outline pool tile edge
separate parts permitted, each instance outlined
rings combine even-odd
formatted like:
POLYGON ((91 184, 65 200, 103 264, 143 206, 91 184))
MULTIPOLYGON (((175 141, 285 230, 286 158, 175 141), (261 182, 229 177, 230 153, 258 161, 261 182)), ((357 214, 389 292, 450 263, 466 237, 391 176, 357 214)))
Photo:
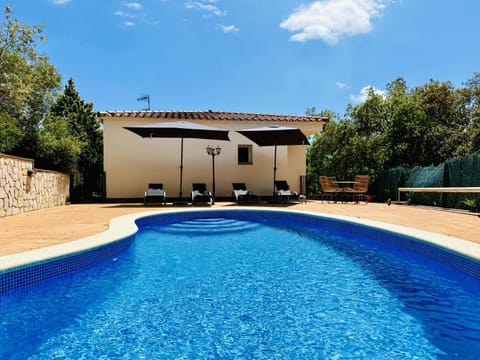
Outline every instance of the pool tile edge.
MULTIPOLYGON (((216 208, 206 209, 193 209, 189 208, 166 211, 150 211, 125 215, 111 219, 107 230, 101 233, 66 243, 0 257, 0 273, 6 272, 76 254, 109 244, 124 238, 134 235, 138 229, 135 223, 137 219, 153 216, 189 212, 199 212, 220 211, 216 208)), ((480 263, 480 244, 458 238, 392 224, 376 221, 356 218, 347 216, 305 211, 278 209, 267 209, 260 207, 237 207, 233 209, 221 209, 221 211, 238 211, 259 210, 267 212, 277 212, 297 214, 303 214, 320 218, 343 221, 376 229, 414 238, 476 261, 480 263)))

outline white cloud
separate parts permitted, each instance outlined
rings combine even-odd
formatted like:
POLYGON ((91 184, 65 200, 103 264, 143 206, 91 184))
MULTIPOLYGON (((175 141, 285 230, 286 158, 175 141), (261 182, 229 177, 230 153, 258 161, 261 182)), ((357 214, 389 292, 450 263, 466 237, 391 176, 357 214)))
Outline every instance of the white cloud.
POLYGON ((346 86, 346 84, 339 81, 337 81, 336 84, 337 88, 342 89, 344 89, 346 86))
POLYGON ((132 9, 138 10, 142 8, 142 5, 140 3, 136 2, 129 2, 131 3, 126 3, 125 6, 132 9))
POLYGON ((320 39, 330 44, 335 44, 343 37, 369 33, 372 29, 372 19, 381 16, 386 4, 395 0, 319 0, 300 6, 296 11, 289 15, 287 19, 280 23, 280 27, 295 33, 290 38, 291 41, 305 42, 309 40, 320 39))
MULTIPOLYGON (((123 10, 119 10, 114 13, 114 15, 121 17, 129 18, 132 19, 136 18, 136 16, 129 12, 121 11, 123 10)), ((123 4, 124 6, 134 10, 140 10, 142 7, 140 3, 136 2, 128 2, 130 3, 125 3, 123 4)), ((125 21, 124 24, 126 26, 132 26, 136 24, 131 21, 125 21)))
POLYGON ((131 21, 127 21, 123 22, 124 25, 128 27, 132 27, 135 26, 135 23, 131 21))
POLYGON ((224 25, 220 24, 219 26, 220 30, 224 32, 225 33, 234 33, 240 31, 238 30, 240 29, 233 25, 224 25))
POLYGON ((362 103, 366 101, 370 92, 371 91, 384 97, 386 96, 386 92, 382 90, 378 89, 373 86, 369 85, 367 85, 361 89, 359 94, 356 95, 352 94, 349 96, 351 101, 356 104, 358 104, 362 103))
POLYGON ((52 0, 51 2, 56 5, 63 5, 68 3, 72 0, 52 0))
POLYGON ((114 13, 114 15, 122 17, 133 18, 134 18, 134 16, 128 13, 122 12, 124 11, 119 10, 114 13))
POLYGON ((226 15, 226 12, 219 9, 219 8, 212 4, 216 3, 216 1, 208 0, 205 0, 201 1, 190 1, 185 4, 186 9, 194 9, 206 12, 209 15, 223 16, 226 15))

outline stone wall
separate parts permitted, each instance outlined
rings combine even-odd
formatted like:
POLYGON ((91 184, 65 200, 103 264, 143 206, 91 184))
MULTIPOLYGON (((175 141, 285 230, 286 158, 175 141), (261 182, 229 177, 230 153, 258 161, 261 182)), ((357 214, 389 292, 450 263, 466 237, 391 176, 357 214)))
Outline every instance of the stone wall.
POLYGON ((69 201, 69 175, 62 173, 38 169, 34 169, 34 160, 0 154, 0 217, 8 216, 45 208, 64 205, 69 201))

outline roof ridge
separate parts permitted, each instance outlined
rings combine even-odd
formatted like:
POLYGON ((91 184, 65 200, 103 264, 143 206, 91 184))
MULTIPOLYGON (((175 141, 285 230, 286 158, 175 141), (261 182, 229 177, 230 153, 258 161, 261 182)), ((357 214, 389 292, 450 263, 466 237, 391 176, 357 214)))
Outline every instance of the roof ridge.
POLYGON ((206 110, 118 110, 116 111, 101 111, 97 112, 97 117, 116 117, 149 118, 155 118, 195 120, 221 120, 244 121, 297 121, 299 120, 329 122, 329 118, 322 116, 298 115, 276 114, 257 113, 247 112, 222 111, 206 110))

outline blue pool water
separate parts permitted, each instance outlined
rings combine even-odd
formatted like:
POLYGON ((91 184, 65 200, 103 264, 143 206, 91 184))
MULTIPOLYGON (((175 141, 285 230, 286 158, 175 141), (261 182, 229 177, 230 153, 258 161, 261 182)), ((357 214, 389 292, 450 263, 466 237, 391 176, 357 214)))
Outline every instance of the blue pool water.
POLYGON ((0 298, 0 359, 109 359, 113 358, 156 359, 238 358, 321 359, 480 359, 480 298, 479 281, 407 250, 376 240, 331 229, 302 225, 258 216, 253 220, 219 217, 209 218, 198 216, 172 223, 147 222, 140 230, 132 246, 120 255, 91 268, 4 294, 0 298))

